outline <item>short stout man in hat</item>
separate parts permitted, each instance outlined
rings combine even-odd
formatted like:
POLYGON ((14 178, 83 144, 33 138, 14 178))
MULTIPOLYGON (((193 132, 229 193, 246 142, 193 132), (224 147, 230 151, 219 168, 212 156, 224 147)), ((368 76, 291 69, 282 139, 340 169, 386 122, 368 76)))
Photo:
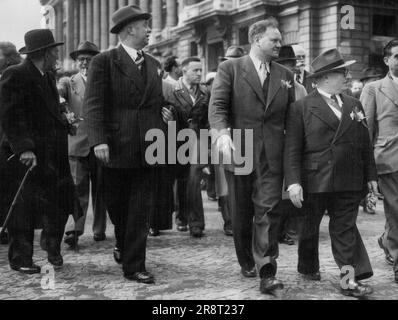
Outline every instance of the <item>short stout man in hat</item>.
POLYGON ((312 61, 313 76, 317 88, 307 96, 293 104, 288 115, 284 159, 285 177, 290 199, 297 208, 303 207, 304 219, 299 233, 298 270, 305 278, 312 280, 320 280, 318 247, 319 243, 319 226, 326 209, 330 217, 329 228, 332 245, 332 253, 337 264, 340 269, 346 266, 354 271, 347 285, 342 286, 342 294, 360 298, 372 292, 371 288, 359 281, 373 275, 368 255, 356 225, 359 203, 368 190, 377 191, 377 178, 375 165, 364 113, 361 103, 356 99, 342 93, 346 88, 348 80, 348 67, 356 61, 344 61, 337 49, 329 49, 312 61))
POLYGON ((386 218, 386 223, 384 233, 378 240, 379 245, 384 251, 386 255, 386 261, 393 265, 394 277, 396 283, 398 283, 398 39, 394 39, 385 46, 383 52, 384 62, 389 68, 388 74, 382 79, 366 84, 360 98, 368 118, 368 125, 370 137, 374 147, 374 153, 379 181, 380 190, 384 197, 384 210, 386 218))
MULTIPOLYGON (((90 185, 91 182, 91 190, 93 213, 94 218, 93 225, 94 241, 100 241, 105 240, 106 220, 106 210, 102 193, 103 186, 102 181, 102 171, 92 150, 90 150, 86 129, 84 122, 79 122, 76 133, 68 136, 69 161, 79 203, 84 214, 78 221, 74 221, 66 226, 64 242, 73 248, 78 245, 78 239, 84 232, 84 228, 89 201, 90 185)), ((93 43, 86 41, 79 44, 78 49, 70 53, 70 57, 75 61, 77 68, 79 72, 71 77, 67 77, 61 78, 57 86, 59 94, 65 101, 70 112, 73 112, 76 119, 82 118, 83 110, 83 102, 85 91, 88 71, 92 57, 99 53, 98 47, 93 43)))
MULTIPOLYGON (((27 58, 23 63, 9 68, 4 72, 0 81, 0 124, 6 136, 0 147, 0 180, 2 184, 7 184, 14 194, 27 168, 33 167, 10 218, 8 226, 10 240, 8 257, 11 268, 23 273, 40 273, 40 268, 33 263, 33 249, 34 227, 43 226, 41 244, 48 254, 48 261, 56 267, 62 266, 61 245, 65 225, 69 213, 74 213, 74 186, 69 167, 67 139, 69 124, 62 115, 55 79, 52 72, 56 64, 58 56, 58 47, 64 43, 55 42, 52 32, 46 29, 30 30, 25 35, 25 47, 20 50, 20 54, 26 54, 27 58)), ((1 194, 0 198, 7 197, 11 203, 13 195, 1 194)))
POLYGON ((83 117, 86 124, 90 147, 94 148, 95 155, 103 164, 106 206, 112 222, 115 226, 116 245, 114 253, 115 262, 122 263, 124 276, 128 279, 144 283, 154 283, 154 276, 147 271, 145 263, 147 238, 149 229, 149 214, 154 204, 154 169, 146 157, 146 149, 153 142, 145 140, 146 133, 151 129, 166 130, 166 120, 172 120, 172 112, 162 106, 163 101, 162 90, 162 72, 160 63, 142 50, 148 43, 151 30, 149 24, 150 14, 142 12, 139 7, 132 5, 120 8, 112 15, 113 25, 110 31, 119 36, 120 44, 117 48, 96 55, 92 60, 88 75, 85 96, 83 117))

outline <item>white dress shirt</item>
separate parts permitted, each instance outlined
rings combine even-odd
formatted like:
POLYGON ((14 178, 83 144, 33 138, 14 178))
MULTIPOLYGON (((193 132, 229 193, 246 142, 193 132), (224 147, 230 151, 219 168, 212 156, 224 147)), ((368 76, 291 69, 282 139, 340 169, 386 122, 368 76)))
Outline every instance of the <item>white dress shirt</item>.
MULTIPOLYGON (((338 118, 340 120, 341 120, 342 114, 342 112, 338 110, 334 107, 331 104, 327 103, 330 108, 338 118)), ((319 88, 317 88, 318 92, 322 95, 330 99, 332 99, 331 97, 332 95, 327 93, 321 89, 319 88)), ((338 101, 339 107, 342 108, 343 103, 340 97, 341 96, 337 94, 335 95, 338 101)))
MULTIPOLYGON (((266 74, 263 69, 263 61, 260 60, 256 57, 254 55, 251 51, 249 55, 252 60, 259 77, 261 85, 263 85, 264 82, 266 78, 265 74, 266 74)), ((266 62, 265 64, 267 73, 270 73, 270 66, 269 62, 266 62)))
MULTIPOLYGON (((135 62, 137 58, 138 54, 138 50, 135 49, 127 46, 122 43, 121 44, 124 49, 125 49, 128 54, 132 59, 135 62)), ((142 54, 142 51, 141 52, 142 54)))

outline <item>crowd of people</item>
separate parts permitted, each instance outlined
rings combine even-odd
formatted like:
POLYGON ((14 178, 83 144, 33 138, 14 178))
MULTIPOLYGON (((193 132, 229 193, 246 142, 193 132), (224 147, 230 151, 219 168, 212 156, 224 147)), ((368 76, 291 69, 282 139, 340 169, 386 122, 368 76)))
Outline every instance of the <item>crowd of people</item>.
POLYGON ((298 238, 298 272, 306 279, 318 282, 321 278, 319 260, 319 228, 323 215, 328 214, 333 256, 339 269, 350 265, 356 274, 340 292, 345 295, 361 297, 371 294, 372 287, 360 281, 373 275, 371 264, 356 223, 360 203, 370 213, 374 213, 375 198, 382 197, 386 218, 385 232, 378 241, 394 271, 395 280, 398 284, 398 108, 398 40, 391 40, 384 48, 383 57, 389 73, 368 67, 361 79, 352 81, 349 68, 356 61, 345 61, 336 48, 327 50, 311 61, 311 73, 306 70, 304 49, 299 45, 283 45, 277 21, 273 18, 258 21, 249 27, 250 52, 238 46, 229 47, 216 70, 204 75, 202 59, 195 57, 168 57, 162 64, 142 50, 147 46, 151 30, 148 23, 151 16, 134 5, 120 8, 113 14, 110 32, 119 36, 119 46, 102 52, 94 43, 85 40, 70 55, 78 71, 73 75, 56 78, 58 47, 64 43, 55 41, 50 29, 31 30, 25 34, 25 47, 17 51, 13 43, 0 42, 0 192, 1 242, 9 245, 8 259, 11 268, 25 274, 39 273, 41 268, 33 263, 34 229, 42 228, 40 245, 48 254, 48 262, 58 269, 64 264, 61 249, 62 240, 73 249, 78 247, 79 237, 83 235, 90 197, 92 201, 94 241, 105 241, 107 213, 113 225, 116 242, 113 252, 114 260, 122 266, 124 278, 142 283, 154 283, 155 276, 147 271, 145 263, 147 236, 161 236, 161 231, 172 228, 174 211, 177 230, 198 239, 206 234, 202 192, 205 188, 210 201, 217 201, 224 222, 223 233, 233 238, 237 259, 244 277, 260 277, 260 292, 270 295, 283 287, 283 282, 276 277, 279 243, 293 245, 298 238), (190 150, 188 163, 149 164, 145 156, 150 143, 145 137, 149 130, 157 129, 167 134, 170 124, 175 122, 178 132, 189 128, 197 139, 182 141, 166 141, 177 149, 186 142, 190 150), (253 151, 253 166, 248 174, 240 174, 234 156, 239 143, 253 151), (233 159, 231 164, 202 164, 200 150, 210 144, 207 157, 215 150, 224 158, 233 159), (252 130, 252 140, 235 140, 235 130, 252 130), (201 129, 212 129, 209 137, 200 136, 201 129))

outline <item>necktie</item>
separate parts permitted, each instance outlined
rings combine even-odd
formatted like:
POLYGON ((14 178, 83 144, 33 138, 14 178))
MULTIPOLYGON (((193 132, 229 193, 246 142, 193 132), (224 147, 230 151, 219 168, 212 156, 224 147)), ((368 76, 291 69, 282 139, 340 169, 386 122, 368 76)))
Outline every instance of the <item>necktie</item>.
POLYGON ((331 99, 335 102, 336 106, 340 109, 340 106, 337 98, 336 95, 331 95, 331 99))
POLYGON ((264 82, 267 78, 269 74, 267 70, 266 65, 265 63, 261 63, 260 68, 260 75, 259 73, 260 79, 262 86, 264 85, 264 82))
POLYGON ((141 71, 143 62, 144 62, 144 57, 142 53, 142 51, 137 51, 137 56, 135 60, 135 62, 139 70, 141 71))
POLYGON ((300 74, 296 74, 296 81, 301 84, 302 84, 301 77, 301 75, 300 74))

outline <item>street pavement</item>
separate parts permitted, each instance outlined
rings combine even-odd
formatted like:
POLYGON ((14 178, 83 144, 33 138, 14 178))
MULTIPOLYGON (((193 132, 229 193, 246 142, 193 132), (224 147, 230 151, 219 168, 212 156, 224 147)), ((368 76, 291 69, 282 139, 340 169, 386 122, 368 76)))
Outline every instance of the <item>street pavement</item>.
MULTIPOLYGON (((152 285, 139 284, 123 278, 121 267, 114 262, 112 252, 114 242, 113 228, 108 220, 107 241, 94 243, 91 230, 92 217, 90 210, 86 228, 86 232, 80 239, 79 252, 68 249, 67 245, 63 244, 64 267, 60 270, 56 270, 53 279, 50 274, 22 275, 10 269, 7 260, 7 246, 0 245, 0 300, 21 299, 110 299, 165 300, 292 300, 296 299, 313 300, 329 300, 352 299, 339 294, 339 271, 332 257, 328 227, 328 216, 324 217, 321 227, 319 248, 322 280, 318 282, 304 280, 297 272, 297 246, 280 245, 278 264, 278 278, 284 282, 285 288, 276 297, 259 293, 259 278, 244 278, 240 273, 240 268, 237 261, 232 237, 225 236, 222 230, 223 224, 221 215, 217 210, 217 202, 208 201, 203 192, 206 221, 205 237, 199 239, 191 238, 188 232, 179 232, 175 229, 161 232, 160 237, 148 237, 146 269, 155 275, 156 283, 152 285)), ((398 299, 398 285, 394 281, 392 267, 385 263, 383 251, 378 247, 377 239, 384 229, 384 215, 382 203, 378 202, 376 215, 372 215, 359 211, 358 226, 371 260, 375 276, 364 282, 373 286, 374 292, 369 299, 398 299)), ((47 265, 46 253, 41 250, 38 241, 40 232, 36 232, 34 262, 41 266, 47 265)))

